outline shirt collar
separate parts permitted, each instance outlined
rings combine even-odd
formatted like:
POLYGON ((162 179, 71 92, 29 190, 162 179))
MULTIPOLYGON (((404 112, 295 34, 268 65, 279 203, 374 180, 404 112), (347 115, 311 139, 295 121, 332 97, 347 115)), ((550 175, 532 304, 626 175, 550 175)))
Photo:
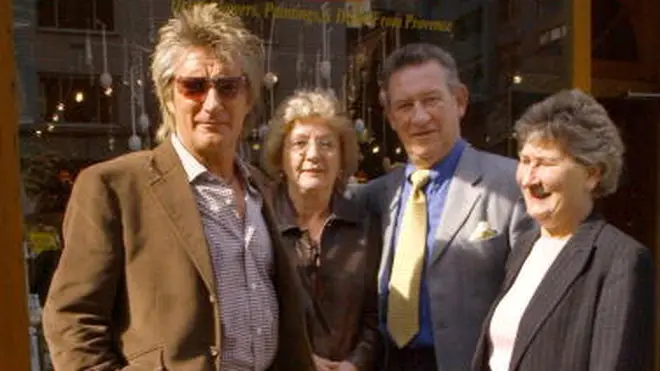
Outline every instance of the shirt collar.
MULTIPOLYGON (((194 157, 185 147, 176 133, 171 134, 171 140, 176 153, 180 159, 187 176, 189 184, 193 182, 202 175, 206 173, 210 173, 207 168, 194 157)), ((249 172, 246 165, 237 156, 236 161, 236 165, 242 178, 248 183, 248 187, 250 191, 254 191, 251 188, 249 172)))
MULTIPOLYGON (((430 170, 430 183, 435 183, 440 182, 446 178, 452 176, 458 164, 458 162, 464 150, 468 144, 461 138, 459 138, 450 151, 445 157, 432 166, 430 170)), ((411 175, 416 169, 412 163, 408 163, 405 168, 405 176, 408 181, 411 175)))
MULTIPOLYGON (((352 202, 339 192, 333 192, 331 199, 331 211, 330 220, 340 220, 347 223, 358 224, 361 219, 361 213, 356 203, 352 202)), ((276 197, 276 203, 275 207, 276 213, 280 219, 280 232, 284 232, 298 228, 296 212, 292 202, 289 197, 285 185, 281 185, 278 189, 276 197)))
POLYGON ((177 134, 172 134, 171 139, 174 149, 181 161, 184 169, 187 175, 188 181, 191 183, 198 177, 209 170, 195 158, 185 147, 179 138, 177 134))

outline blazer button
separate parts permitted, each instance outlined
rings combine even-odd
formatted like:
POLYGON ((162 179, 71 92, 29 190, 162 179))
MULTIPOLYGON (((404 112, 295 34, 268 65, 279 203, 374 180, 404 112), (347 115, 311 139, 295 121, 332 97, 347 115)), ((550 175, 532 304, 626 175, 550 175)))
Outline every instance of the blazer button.
POLYGON ((215 296, 211 295, 210 297, 209 295, 209 299, 210 303, 216 303, 216 299, 215 296))
POLYGON ((219 353, 216 347, 212 346, 209 349, 210 353, 212 357, 217 357, 219 353))

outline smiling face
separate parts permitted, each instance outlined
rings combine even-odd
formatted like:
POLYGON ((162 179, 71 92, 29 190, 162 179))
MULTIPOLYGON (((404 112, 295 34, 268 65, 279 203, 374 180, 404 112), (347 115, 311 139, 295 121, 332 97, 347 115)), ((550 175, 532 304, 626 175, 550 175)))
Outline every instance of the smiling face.
POLYGON ((282 163, 284 172, 290 189, 302 194, 312 191, 331 191, 339 177, 341 164, 340 140, 337 134, 329 125, 327 120, 322 118, 308 118, 295 123, 286 137, 284 142, 282 163))
POLYGON ((234 151, 242 130, 245 119, 251 108, 246 80, 237 79, 244 75, 240 64, 221 63, 209 48, 191 47, 183 55, 174 71, 175 78, 172 99, 168 104, 168 109, 173 113, 177 134, 183 144, 195 157, 203 159, 221 152, 234 151), (209 86, 203 94, 199 93, 199 83, 196 87, 194 78, 216 79, 220 77, 228 77, 227 81, 238 81, 235 92, 227 88, 226 84, 220 83, 216 84, 219 88, 209 86))
POLYGON ((450 88, 446 69, 434 60, 417 65, 407 66, 393 73, 388 84, 386 114, 393 128, 401 140, 412 162, 419 168, 429 168, 447 155, 460 135, 460 121, 466 112, 468 95, 467 90, 462 84, 456 84, 450 88))
POLYGON ((519 153, 520 162, 518 166, 516 178, 524 197, 528 214, 540 224, 544 233, 554 236, 570 235, 591 211, 593 204, 593 192, 600 179, 600 172, 594 168, 590 168, 578 163, 563 150, 558 142, 547 140, 534 140, 526 142, 519 153))

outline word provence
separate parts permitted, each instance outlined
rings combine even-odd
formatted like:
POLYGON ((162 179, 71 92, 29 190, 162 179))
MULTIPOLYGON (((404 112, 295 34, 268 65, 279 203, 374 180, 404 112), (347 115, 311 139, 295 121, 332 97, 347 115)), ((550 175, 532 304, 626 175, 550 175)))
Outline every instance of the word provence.
MULTIPOLYGON (((401 28, 433 31, 452 32, 452 22, 440 20, 428 20, 419 18, 412 14, 408 14, 401 16, 384 16, 380 11, 369 11, 365 12, 356 10, 342 9, 330 10, 306 9, 280 6, 272 2, 257 4, 242 4, 220 3, 219 5, 222 9, 241 17, 258 18, 272 18, 278 20, 297 20, 309 23, 335 23, 351 25, 367 25, 371 27, 396 28, 401 28)), ((173 11, 177 11, 187 5, 202 0, 172 0, 173 11)))

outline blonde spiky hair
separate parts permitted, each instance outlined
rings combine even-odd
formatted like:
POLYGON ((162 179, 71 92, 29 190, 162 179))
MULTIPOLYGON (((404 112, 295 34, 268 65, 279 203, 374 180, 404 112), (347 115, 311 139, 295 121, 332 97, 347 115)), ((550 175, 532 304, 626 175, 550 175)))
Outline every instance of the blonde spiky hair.
MULTIPOLYGON (((264 72, 264 54, 263 41, 246 28, 240 18, 224 9, 216 3, 196 3, 189 6, 182 7, 159 31, 159 38, 152 57, 151 73, 160 107, 162 122, 157 133, 157 141, 162 141, 175 131, 175 124, 173 114, 168 110, 167 103, 173 99, 172 81, 177 63, 190 47, 203 47, 211 49, 220 61, 224 63, 241 63, 244 72, 248 78, 251 102, 256 103, 259 99, 264 72)), ((246 132, 251 129, 251 123, 246 123, 245 128, 246 132)))

